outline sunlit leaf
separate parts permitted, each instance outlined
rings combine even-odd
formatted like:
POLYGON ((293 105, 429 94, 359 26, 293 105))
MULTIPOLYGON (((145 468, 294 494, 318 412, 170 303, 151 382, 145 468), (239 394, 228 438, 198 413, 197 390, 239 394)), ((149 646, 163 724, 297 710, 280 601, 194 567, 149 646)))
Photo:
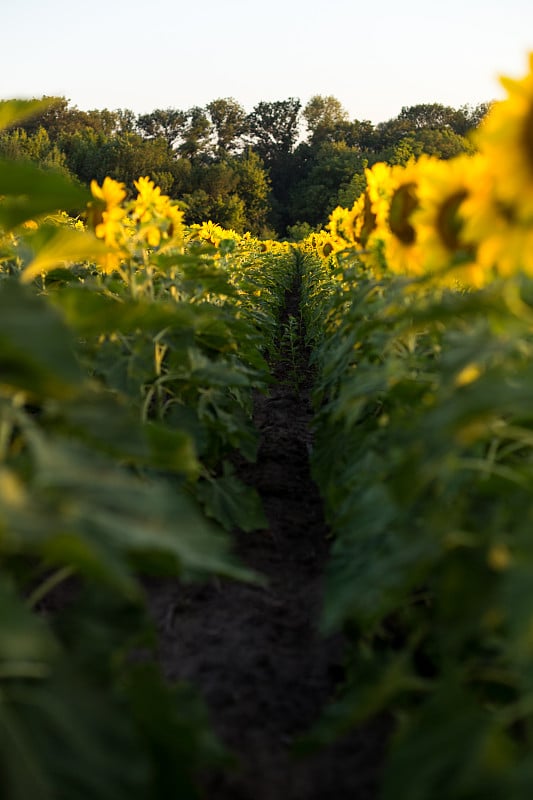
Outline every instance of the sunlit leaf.
POLYGON ((0 130, 11 126, 21 122, 28 118, 45 110, 51 103, 50 99, 44 98, 42 99, 15 99, 4 101, 0 101, 0 130))
POLYGON ((40 275, 56 267, 84 261, 96 261, 108 252, 106 246, 91 233, 70 228, 52 225, 42 225, 35 233, 24 237, 23 246, 18 249, 26 255, 26 262, 21 277, 22 283, 29 283, 40 275))

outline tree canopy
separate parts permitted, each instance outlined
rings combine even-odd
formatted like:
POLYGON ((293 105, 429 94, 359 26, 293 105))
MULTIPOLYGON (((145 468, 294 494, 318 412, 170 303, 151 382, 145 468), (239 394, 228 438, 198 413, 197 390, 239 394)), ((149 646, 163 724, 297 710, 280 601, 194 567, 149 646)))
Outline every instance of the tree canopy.
POLYGON ((182 201, 189 223, 209 219, 239 231, 250 230, 253 234, 285 236, 288 231, 323 226, 335 205, 352 201, 364 185, 364 167, 380 161, 404 163, 425 153, 446 159, 473 149, 469 133, 478 126, 490 107, 488 103, 456 109, 436 102, 402 107, 398 116, 376 125, 365 119, 352 119, 336 97, 316 94, 303 106, 298 98, 258 103, 249 113, 232 97, 214 99, 204 107, 158 109, 137 116, 129 109, 81 111, 64 97, 43 97, 38 111, 19 125, 0 133, 0 156, 36 161, 44 168, 61 170, 88 184, 93 178, 101 182, 106 174, 125 183, 131 191, 138 176, 148 175, 170 196, 182 201))

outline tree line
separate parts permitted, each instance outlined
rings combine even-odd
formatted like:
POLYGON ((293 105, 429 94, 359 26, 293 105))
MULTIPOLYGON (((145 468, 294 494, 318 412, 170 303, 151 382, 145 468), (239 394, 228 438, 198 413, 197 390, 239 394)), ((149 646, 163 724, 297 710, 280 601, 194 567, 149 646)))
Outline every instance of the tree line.
POLYGON ((64 97, 48 97, 45 109, 18 126, 0 133, 0 157, 32 160, 47 168, 60 169, 84 183, 110 176, 125 183, 131 190, 137 177, 148 174, 166 194, 182 202, 188 224, 209 219, 242 233, 247 230, 260 237, 297 238, 324 224, 335 205, 351 205, 364 186, 364 168, 378 161, 403 164, 425 152, 445 159, 474 149, 469 137, 489 109, 488 103, 456 109, 436 103, 403 107, 397 117, 376 125, 366 120, 352 120, 340 102, 333 96, 314 95, 304 107, 298 98, 258 103, 249 114, 234 98, 219 98, 202 107, 195 106, 187 110, 168 108, 137 115, 129 109, 81 111, 64 97))

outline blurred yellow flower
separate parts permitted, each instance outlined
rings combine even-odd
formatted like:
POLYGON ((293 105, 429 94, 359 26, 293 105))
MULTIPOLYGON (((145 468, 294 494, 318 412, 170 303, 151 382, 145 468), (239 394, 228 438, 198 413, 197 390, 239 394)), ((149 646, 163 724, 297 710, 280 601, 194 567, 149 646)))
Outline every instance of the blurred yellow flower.
POLYGON ((419 206, 413 213, 412 220, 423 255, 423 266, 426 271, 446 274, 438 277, 445 281, 458 280, 474 286, 482 286, 486 279, 485 271, 477 260, 475 242, 466 237, 465 222, 462 208, 469 195, 470 185, 467 177, 472 167, 472 156, 462 155, 447 161, 429 157, 419 162, 419 175, 418 188, 419 206))
POLYGON ((418 162, 411 161, 405 166, 392 166, 390 173, 390 179, 391 193, 386 226, 385 247, 385 257, 388 265, 391 270, 400 274, 417 275, 422 271, 422 251, 418 240, 417 233, 412 221, 413 214, 419 206, 418 189, 418 162))
POLYGON ((517 80, 505 77, 500 79, 508 94, 506 99, 493 104, 477 133, 476 142, 480 150, 490 160, 496 179, 495 194, 505 204, 511 204, 517 208, 519 215, 527 219, 529 224, 533 218, 533 52, 529 56, 529 72, 524 78, 517 80))
POLYGON ((454 384, 457 387, 465 386, 476 381, 481 376, 481 368, 477 364, 471 363, 462 368, 455 377, 454 384))
POLYGON ((92 180, 90 186, 93 197, 103 202, 104 207, 108 210, 120 205, 126 196, 125 185, 106 176, 101 187, 98 184, 96 180, 92 180))
POLYGON ((502 199, 498 189, 499 181, 495 162, 483 152, 473 157, 466 178, 466 186, 468 194, 460 210, 464 221, 464 233, 468 240, 475 242, 477 250, 477 262, 484 271, 487 278, 491 274, 498 274, 506 278, 522 270, 533 276, 533 220, 529 224, 518 205, 502 199))
POLYGON ((161 191, 160 187, 155 186, 154 182, 147 177, 141 177, 133 183, 138 192, 133 211, 133 218, 141 223, 150 221, 161 200, 161 191))
POLYGON ((491 568, 496 571, 503 571, 509 568, 512 563, 512 556, 508 546, 504 543, 493 543, 488 551, 487 562, 491 568))
POLYGON ((90 186, 94 201, 88 205, 88 223, 94 230, 96 237, 103 240, 111 251, 99 257, 99 261, 105 273, 110 273, 117 268, 125 254, 123 248, 125 234, 123 222, 126 214, 125 210, 121 205, 126 196, 125 185, 106 176, 101 187, 94 179, 90 186))
POLYGON ((354 238, 356 242, 362 250, 360 254, 361 260, 367 265, 380 271, 384 266, 383 253, 384 241, 386 237, 386 222, 388 214, 391 191, 390 173, 392 167, 382 162, 378 162, 365 171, 367 186, 365 190, 355 203, 352 211, 351 222, 354 238))

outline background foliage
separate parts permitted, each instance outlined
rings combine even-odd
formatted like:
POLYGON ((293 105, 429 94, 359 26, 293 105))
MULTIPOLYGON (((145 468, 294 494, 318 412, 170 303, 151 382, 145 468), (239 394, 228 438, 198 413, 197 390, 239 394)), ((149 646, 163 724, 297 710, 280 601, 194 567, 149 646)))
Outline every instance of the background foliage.
POLYGON ((6 129, 0 137, 0 156, 30 160, 46 167, 59 168, 87 185, 93 179, 102 182, 106 175, 125 183, 131 190, 138 175, 147 175, 170 196, 183 202, 189 224, 211 219, 224 227, 264 237, 285 236, 290 226, 307 223, 314 229, 324 225, 335 205, 351 205, 364 183, 364 167, 383 160, 392 163, 406 163, 410 157, 426 153, 445 158, 473 149, 468 136, 484 116, 488 106, 453 108, 434 103, 403 108, 397 117, 377 125, 364 120, 351 120, 336 97, 316 95, 303 108, 298 98, 258 103, 249 114, 232 98, 219 98, 202 107, 157 109, 148 114, 136 115, 128 109, 80 111, 64 97, 50 97, 38 112, 6 129))

